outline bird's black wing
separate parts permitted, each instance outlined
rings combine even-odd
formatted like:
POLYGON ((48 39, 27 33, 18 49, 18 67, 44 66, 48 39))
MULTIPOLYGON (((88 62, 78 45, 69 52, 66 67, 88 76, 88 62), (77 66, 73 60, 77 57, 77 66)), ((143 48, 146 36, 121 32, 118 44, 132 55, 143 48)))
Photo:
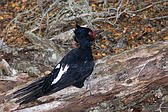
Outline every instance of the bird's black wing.
POLYGON ((94 65, 94 63, 91 59, 90 61, 80 60, 80 56, 77 54, 80 54, 79 51, 80 50, 74 49, 65 56, 56 66, 50 74, 44 77, 21 89, 13 93, 14 94, 14 98, 19 97, 20 97, 20 99, 16 101, 21 103, 19 104, 27 103, 36 99, 42 96, 51 94, 69 86, 73 85, 77 87, 82 87, 83 85, 84 80, 92 73, 94 65))
POLYGON ((93 61, 86 61, 88 62, 84 62, 73 64, 74 65, 69 65, 69 69, 67 71, 58 82, 51 87, 51 91, 48 93, 51 94, 58 91, 60 88, 64 88, 68 86, 72 85, 79 88, 83 87, 85 79, 90 75, 91 75, 92 71, 93 71, 94 63, 93 61))
MULTIPOLYGON (((84 53, 78 49, 73 49, 68 55, 67 53, 67 57, 65 57, 61 60, 60 65, 60 66, 64 68, 65 72, 64 73, 59 80, 60 81, 55 81, 57 83, 53 83, 56 78, 57 79, 59 76, 59 72, 58 74, 53 81, 49 91, 48 90, 46 94, 51 94, 60 90, 71 85, 76 86, 74 87, 79 87, 79 88, 83 87, 83 84, 86 78, 92 73, 94 65, 94 60, 91 58, 87 59, 88 55, 87 53, 84 53)), ((58 64, 57 66, 54 68, 57 68, 58 64)))

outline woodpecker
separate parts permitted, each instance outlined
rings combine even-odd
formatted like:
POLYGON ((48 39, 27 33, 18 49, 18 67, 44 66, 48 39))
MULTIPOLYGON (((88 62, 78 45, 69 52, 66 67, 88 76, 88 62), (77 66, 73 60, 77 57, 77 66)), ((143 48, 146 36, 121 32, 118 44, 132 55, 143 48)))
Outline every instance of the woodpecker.
POLYGON ((92 51, 91 46, 95 36, 95 33, 90 28, 82 27, 78 25, 76 25, 76 28, 74 32, 75 34, 75 40, 79 45, 79 47, 74 49, 73 49, 68 53, 63 58, 54 68, 51 72, 51 73, 34 82, 29 85, 25 87, 20 89, 13 93, 13 97, 18 99, 17 100, 16 103, 25 104, 35 100, 42 96, 49 95, 53 93, 57 92, 65 88, 70 86, 74 86, 78 88, 82 88, 84 86, 84 82, 88 76, 90 76, 94 68, 95 63, 92 55, 92 51))

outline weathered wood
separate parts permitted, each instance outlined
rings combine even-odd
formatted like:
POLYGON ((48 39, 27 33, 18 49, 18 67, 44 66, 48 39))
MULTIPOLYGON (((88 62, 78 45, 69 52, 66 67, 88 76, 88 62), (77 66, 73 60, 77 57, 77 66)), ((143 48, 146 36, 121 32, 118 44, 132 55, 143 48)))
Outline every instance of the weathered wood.
POLYGON ((12 70, 8 63, 7 64, 6 60, 2 59, 0 62, 0 76, 3 76, 5 73, 5 75, 10 76, 12 76, 13 75, 12 70), (3 75, 2 71, 4 71, 4 73, 3 75))
POLYGON ((55 44, 51 41, 47 39, 38 37, 38 36, 33 33, 29 31, 28 31, 26 32, 25 33, 25 34, 28 40, 34 44, 34 45, 38 46, 43 49, 48 49, 46 50, 50 49, 57 53, 58 54, 62 53, 61 52, 61 51, 65 51, 59 47, 57 46, 59 45, 53 45, 55 44))
POLYGON ((49 99, 46 103, 36 106, 36 105, 29 107, 31 105, 23 105, 24 109, 20 109, 15 112, 21 112, 30 111, 34 112, 38 111, 57 112, 72 112, 91 111, 94 106, 97 106, 104 101, 106 105, 112 104, 112 107, 106 106, 112 111, 121 111, 125 109, 130 109, 137 104, 154 95, 157 97, 157 90, 165 90, 160 92, 161 96, 166 96, 168 92, 168 42, 158 42, 151 45, 144 45, 129 51, 127 51, 117 55, 111 56, 98 60, 93 74, 93 78, 91 82, 92 88, 91 90, 93 95, 91 97, 86 88, 79 89, 72 87, 67 88, 54 94, 50 96, 46 96, 38 100, 44 100, 49 99))

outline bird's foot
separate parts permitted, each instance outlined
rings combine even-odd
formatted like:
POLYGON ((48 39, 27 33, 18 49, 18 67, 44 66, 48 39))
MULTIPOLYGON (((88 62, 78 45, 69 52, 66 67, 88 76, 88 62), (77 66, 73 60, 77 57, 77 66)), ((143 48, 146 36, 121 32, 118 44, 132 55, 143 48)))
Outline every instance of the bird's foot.
POLYGON ((89 76, 86 80, 86 90, 88 90, 91 97, 93 95, 92 91, 91 80, 91 76, 89 76))

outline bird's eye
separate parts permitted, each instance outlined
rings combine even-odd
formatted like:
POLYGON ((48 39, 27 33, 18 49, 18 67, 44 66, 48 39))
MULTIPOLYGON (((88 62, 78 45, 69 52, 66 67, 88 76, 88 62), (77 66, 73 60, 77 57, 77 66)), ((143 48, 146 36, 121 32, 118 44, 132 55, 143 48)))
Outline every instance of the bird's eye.
POLYGON ((91 31, 88 33, 90 35, 92 40, 94 40, 95 36, 95 32, 91 31))
POLYGON ((92 32, 91 31, 88 33, 91 37, 92 36, 92 32))

